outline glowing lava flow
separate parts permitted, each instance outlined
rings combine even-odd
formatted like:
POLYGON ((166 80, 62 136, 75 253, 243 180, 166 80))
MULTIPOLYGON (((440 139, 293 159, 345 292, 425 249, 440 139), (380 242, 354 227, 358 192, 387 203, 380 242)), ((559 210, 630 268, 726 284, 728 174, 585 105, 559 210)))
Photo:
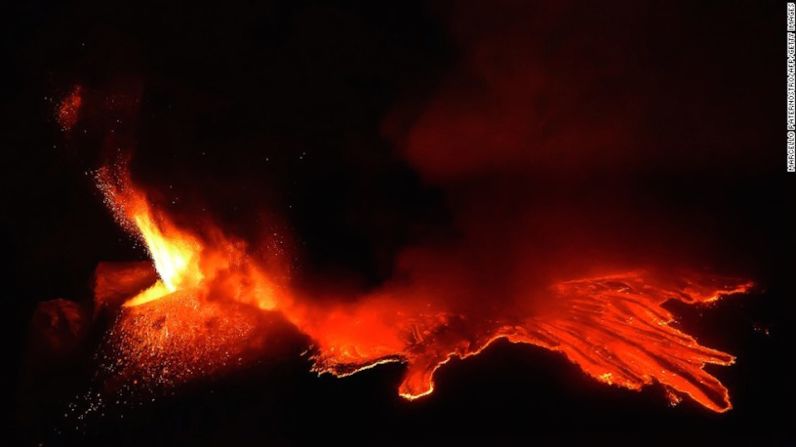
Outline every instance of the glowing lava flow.
POLYGON ((705 276, 668 279, 641 271, 602 275, 556 283, 535 294, 545 297, 531 306, 506 304, 505 308, 485 314, 478 309, 461 308, 442 295, 445 291, 407 283, 385 285, 382 289, 351 300, 325 300, 321 303, 295 295, 284 285, 277 284, 254 257, 250 256, 244 243, 224 235, 212 225, 194 233, 177 227, 166 214, 156 209, 131 182, 125 170, 100 170, 100 185, 119 220, 145 242, 161 280, 142 292, 132 291, 112 332, 121 371, 137 370, 159 382, 172 383, 188 380, 251 358, 272 342, 262 328, 275 326, 274 318, 284 319, 314 342, 314 371, 346 376, 385 362, 404 362, 408 370, 398 393, 411 400, 434 391, 433 373, 452 358, 475 356, 498 338, 560 352, 588 375, 604 383, 635 390, 656 381, 666 387, 673 401, 685 394, 708 409, 721 413, 731 408, 728 390, 704 368, 706 364, 730 365, 734 360, 731 355, 702 346, 692 337, 673 326, 673 315, 661 305, 673 299, 690 304, 710 303, 725 295, 745 292, 752 286, 750 282, 705 276))
POLYGON ((408 371, 399 391, 403 397, 413 399, 433 392, 433 373, 453 357, 465 358, 479 353, 496 340, 503 338, 515 343, 525 343, 560 352, 589 375, 602 382, 635 390, 657 381, 668 389, 673 400, 678 400, 678 393, 685 394, 713 411, 722 412, 731 408, 727 389, 703 368, 707 364, 729 365, 735 360, 731 355, 701 346, 695 339, 672 326, 673 316, 660 305, 671 299, 692 303, 708 303, 721 296, 746 291, 752 284, 726 280, 721 285, 707 286, 691 282, 657 284, 643 272, 628 272, 559 283, 548 289, 551 307, 526 315, 515 315, 483 321, 470 316, 408 305, 405 296, 395 295, 395 299, 367 301, 350 314, 328 316, 321 332, 310 331, 310 335, 323 333, 316 369, 343 376, 391 359, 407 362, 408 371), (382 322, 385 326, 377 327, 375 322, 382 322))

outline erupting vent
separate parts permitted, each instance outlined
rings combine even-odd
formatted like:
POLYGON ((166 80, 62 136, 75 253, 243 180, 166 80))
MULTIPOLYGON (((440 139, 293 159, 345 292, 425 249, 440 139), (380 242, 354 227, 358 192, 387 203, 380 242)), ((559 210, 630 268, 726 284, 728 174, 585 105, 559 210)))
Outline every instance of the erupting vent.
MULTIPOLYGON (((685 394, 710 410, 722 412, 732 408, 727 389, 703 368, 708 364, 730 365, 734 359, 730 354, 702 346, 692 337, 673 326, 673 315, 661 305, 672 299, 699 306, 727 295, 745 292, 752 286, 750 282, 732 279, 690 275, 668 278, 642 271, 613 273, 549 284, 545 290, 527 290, 527 302, 512 300, 497 310, 488 308, 487 298, 483 307, 458 308, 445 294, 446 290, 396 283, 352 300, 312 300, 275 281, 257 258, 248 253, 246 243, 223 234, 221 229, 206 222, 198 232, 178 227, 163 210, 156 209, 130 179, 125 164, 100 170, 98 181, 119 221, 146 244, 160 280, 126 300, 110 338, 117 359, 108 367, 120 380, 148 380, 167 385, 214 373, 252 360, 272 342, 269 329, 285 321, 313 340, 314 371, 343 377, 385 362, 405 362, 407 371, 398 393, 407 399, 414 399, 433 392, 435 371, 453 357, 475 356, 494 341, 503 338, 560 352, 590 376, 604 383, 636 390, 656 381, 666 387, 674 402, 685 394)), ((115 272, 118 278, 141 273, 132 267, 115 272)))

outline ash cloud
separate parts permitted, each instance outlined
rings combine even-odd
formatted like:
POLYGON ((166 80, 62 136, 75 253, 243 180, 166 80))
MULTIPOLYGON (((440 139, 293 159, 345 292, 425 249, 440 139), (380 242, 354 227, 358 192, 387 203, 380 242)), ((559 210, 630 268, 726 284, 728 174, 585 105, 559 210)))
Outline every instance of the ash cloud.
POLYGON ((722 33, 710 34, 715 16, 730 13, 705 9, 685 18, 686 5, 630 2, 594 5, 573 2, 502 2, 486 5, 480 2, 458 2, 438 7, 459 55, 433 93, 423 101, 400 103, 382 121, 382 132, 425 183, 441 190, 452 217, 444 237, 420 244, 398 255, 397 276, 424 289, 443 288, 458 303, 521 299, 549 283, 586 274, 631 268, 676 269, 721 269, 726 224, 722 229, 722 193, 709 183, 723 184, 726 173, 754 172, 762 167, 742 161, 762 122, 750 112, 764 100, 747 96, 739 85, 744 72, 733 71, 739 57, 756 57, 747 50, 732 56, 722 33), (685 42, 679 31, 690 31, 704 26, 704 39, 685 42))
POLYGON ((412 3, 386 10, 310 6, 258 10, 240 24, 241 31, 214 43, 192 38, 201 22, 208 36, 237 20, 233 9, 214 22, 202 11, 175 18, 184 34, 158 28, 164 39, 137 38, 138 57, 120 62, 112 50, 131 39, 122 24, 111 35, 95 29, 85 57, 70 72, 84 73, 88 115, 82 118, 87 137, 76 128, 73 145, 88 143, 132 149, 132 175, 179 224, 189 226, 208 218, 250 243, 253 252, 266 259, 276 248, 289 254, 295 285, 311 295, 355 295, 396 282, 417 282, 444 289, 455 283, 462 303, 497 296, 510 297, 538 285, 598 270, 661 266, 719 267, 749 247, 727 245, 745 230, 729 221, 739 214, 728 202, 735 176, 762 171, 766 157, 750 161, 746 155, 767 121, 758 112, 769 98, 745 93, 743 80, 765 56, 741 44, 746 37, 765 31, 758 24, 737 22, 735 5, 717 10, 685 3, 585 5, 574 2, 537 3, 502 1, 488 6, 478 2, 435 3, 431 7, 412 3), (122 125, 89 115, 92 103, 105 104, 120 84, 108 76, 134 80, 136 105, 122 125), (102 126, 114 128, 115 135, 100 137, 102 126))

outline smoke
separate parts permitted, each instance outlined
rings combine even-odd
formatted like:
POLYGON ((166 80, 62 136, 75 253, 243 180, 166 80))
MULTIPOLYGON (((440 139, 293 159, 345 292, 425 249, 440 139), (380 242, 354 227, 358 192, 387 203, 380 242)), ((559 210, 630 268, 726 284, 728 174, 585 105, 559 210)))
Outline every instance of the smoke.
POLYGON ((427 185, 440 189, 452 218, 444 234, 400 252, 395 276, 417 282, 420 289, 446 289, 438 294, 456 303, 507 302, 523 298, 555 281, 591 274, 638 267, 669 270, 682 267, 710 268, 718 243, 710 214, 694 204, 678 203, 679 195, 702 195, 705 191, 686 192, 671 173, 709 173, 711 157, 724 154, 719 166, 733 165, 732 154, 740 152, 745 129, 739 128, 736 143, 721 147, 701 130, 679 134, 695 113, 705 117, 700 124, 709 130, 722 120, 716 105, 700 102, 718 95, 715 87, 702 90, 697 101, 692 90, 708 74, 691 70, 692 82, 682 82, 677 90, 663 89, 682 75, 675 72, 706 48, 683 48, 682 59, 658 60, 655 51, 667 38, 649 24, 667 21, 670 26, 692 27, 680 17, 665 17, 680 8, 649 4, 584 5, 576 2, 503 2, 486 5, 481 2, 458 2, 439 8, 459 56, 426 100, 400 103, 382 121, 382 132, 427 185), (669 64, 673 79, 665 81, 659 68, 669 64), (674 119, 659 122, 658 115, 675 113, 674 119))
POLYGON ((291 253, 296 285, 320 296, 325 288, 374 289, 394 278, 422 275, 420 264, 438 266, 435 278, 462 273, 490 290, 575 276, 582 272, 657 264, 712 266, 733 237, 722 189, 737 173, 760 171, 764 158, 748 162, 748 146, 759 143, 763 97, 745 93, 743 79, 762 57, 743 45, 723 45, 729 35, 722 23, 733 23, 733 42, 762 31, 757 24, 738 22, 736 5, 717 10, 684 2, 584 5, 577 2, 500 2, 488 5, 467 1, 386 9, 308 7, 280 10, 265 9, 241 22, 230 9, 221 20, 177 15, 185 35, 158 28, 137 40, 137 57, 120 62, 116 50, 130 45, 118 32, 101 36, 87 48, 84 88, 86 114, 71 135, 75 146, 102 145, 112 158, 120 151, 132 151, 132 177, 179 222, 190 227, 199 216, 208 216, 266 256, 276 245, 291 253), (242 30, 210 43, 205 35, 220 35, 224 23, 241 23, 242 30), (282 23, 264 38, 258 25, 282 23), (105 80, 121 72, 127 81, 105 80), (128 113, 119 109, 136 97, 128 113), (193 20, 210 29, 194 30, 193 20))
POLYGON ((720 168, 732 171, 751 125, 735 127, 732 138, 709 132, 723 123, 723 83, 705 84, 710 71, 684 68, 703 67, 722 56, 720 49, 707 53, 711 38, 682 47, 678 56, 660 54, 676 36, 649 25, 663 23, 683 29, 702 25, 703 11, 697 10, 690 21, 677 14, 685 5, 627 4, 592 6, 572 2, 538 3, 503 1, 488 7, 478 2, 436 3, 433 22, 423 25, 444 30, 440 43, 421 45, 405 36, 402 45, 413 44, 420 68, 364 18, 350 11, 309 10, 294 16, 297 29, 318 25, 318 16, 328 17, 339 36, 332 45, 289 36, 272 69, 244 71, 231 59, 224 90, 213 91, 210 74, 201 74, 187 87, 167 71, 139 81, 133 76, 83 87, 82 119, 70 133, 72 145, 103 147, 101 158, 112 163, 132 152, 132 176, 158 208, 166 210, 176 224, 200 233, 210 222, 246 242, 253 257, 292 278, 293 286, 315 301, 331 295, 346 300, 397 287, 427 291, 453 306, 483 310, 483 301, 496 309, 538 294, 557 281, 640 268, 664 270, 719 267, 724 238, 709 200, 714 192, 693 181, 720 168), (372 108, 337 93, 342 89, 354 96, 349 77, 366 67, 356 65, 361 54, 394 67, 364 73, 390 93, 381 95, 381 111, 369 119, 372 108), (308 94, 303 75, 309 57, 325 70, 308 94), (341 47, 335 66, 321 55, 341 47), (258 109, 273 119, 256 126, 258 109), (693 116, 701 117, 699 129, 690 128, 693 116), (368 44, 367 34, 383 46, 368 44), (673 175, 689 175, 684 182, 673 175))
POLYGON ((447 13, 450 32, 460 50, 460 59, 413 123, 403 132, 388 128, 410 162, 430 181, 445 185, 477 178, 523 177, 531 174, 575 177, 595 171, 614 170, 632 161, 634 153, 629 150, 637 125, 637 112, 632 100, 638 96, 638 83, 628 85, 638 64, 632 59, 637 35, 639 14, 631 8, 606 8, 601 16, 594 16, 588 8, 567 2, 544 5, 524 2, 505 2, 485 8, 474 1, 454 5, 447 13))

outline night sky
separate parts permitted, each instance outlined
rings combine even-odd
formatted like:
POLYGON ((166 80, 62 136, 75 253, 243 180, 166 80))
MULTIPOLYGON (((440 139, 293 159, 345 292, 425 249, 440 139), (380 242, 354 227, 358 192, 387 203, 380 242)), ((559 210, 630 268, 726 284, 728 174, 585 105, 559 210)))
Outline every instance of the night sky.
MULTIPOLYGON (((569 2, 279 2, 237 1, 187 4, 31 1, 3 8, 4 91, 2 105, 2 242, 11 348, 12 439, 22 445, 292 445, 315 440, 425 444, 453 439, 524 442, 715 443, 720 440, 756 445, 786 445, 793 442, 793 361, 794 177, 785 173, 785 6, 775 1, 719 2, 619 1, 604 5, 569 2), (689 401, 670 408, 661 386, 650 386, 639 393, 598 384, 557 353, 499 342, 477 357, 451 363, 438 372, 434 394, 411 404, 394 394, 403 372, 400 364, 386 365, 343 379, 311 374, 302 358, 257 364, 225 377, 191 385, 157 401, 115 410, 75 427, 61 415, 91 379, 91 340, 68 358, 37 368, 31 321, 38 302, 58 298, 90 303, 92 274, 98 262, 144 260, 147 254, 118 226, 106 208, 91 173, 121 150, 131 153, 131 175, 182 223, 207 214, 227 231, 249 242, 277 232, 289 235, 293 283, 309 295, 320 290, 372 290, 390 279, 403 249, 420 243, 442 258, 464 256, 464 272, 485 273, 473 300, 503 289, 502 271, 527 266, 531 280, 578 275, 593 264, 685 266, 751 278, 759 287, 706 309, 672 305, 681 326, 705 344, 738 356, 735 366, 709 368, 729 389, 735 409, 716 415, 689 401), (78 84, 84 93, 80 120, 66 133, 55 118, 59 104, 78 84), (514 251, 533 253, 528 261, 514 251)), ((462 273, 442 263, 440 277, 462 273)))

